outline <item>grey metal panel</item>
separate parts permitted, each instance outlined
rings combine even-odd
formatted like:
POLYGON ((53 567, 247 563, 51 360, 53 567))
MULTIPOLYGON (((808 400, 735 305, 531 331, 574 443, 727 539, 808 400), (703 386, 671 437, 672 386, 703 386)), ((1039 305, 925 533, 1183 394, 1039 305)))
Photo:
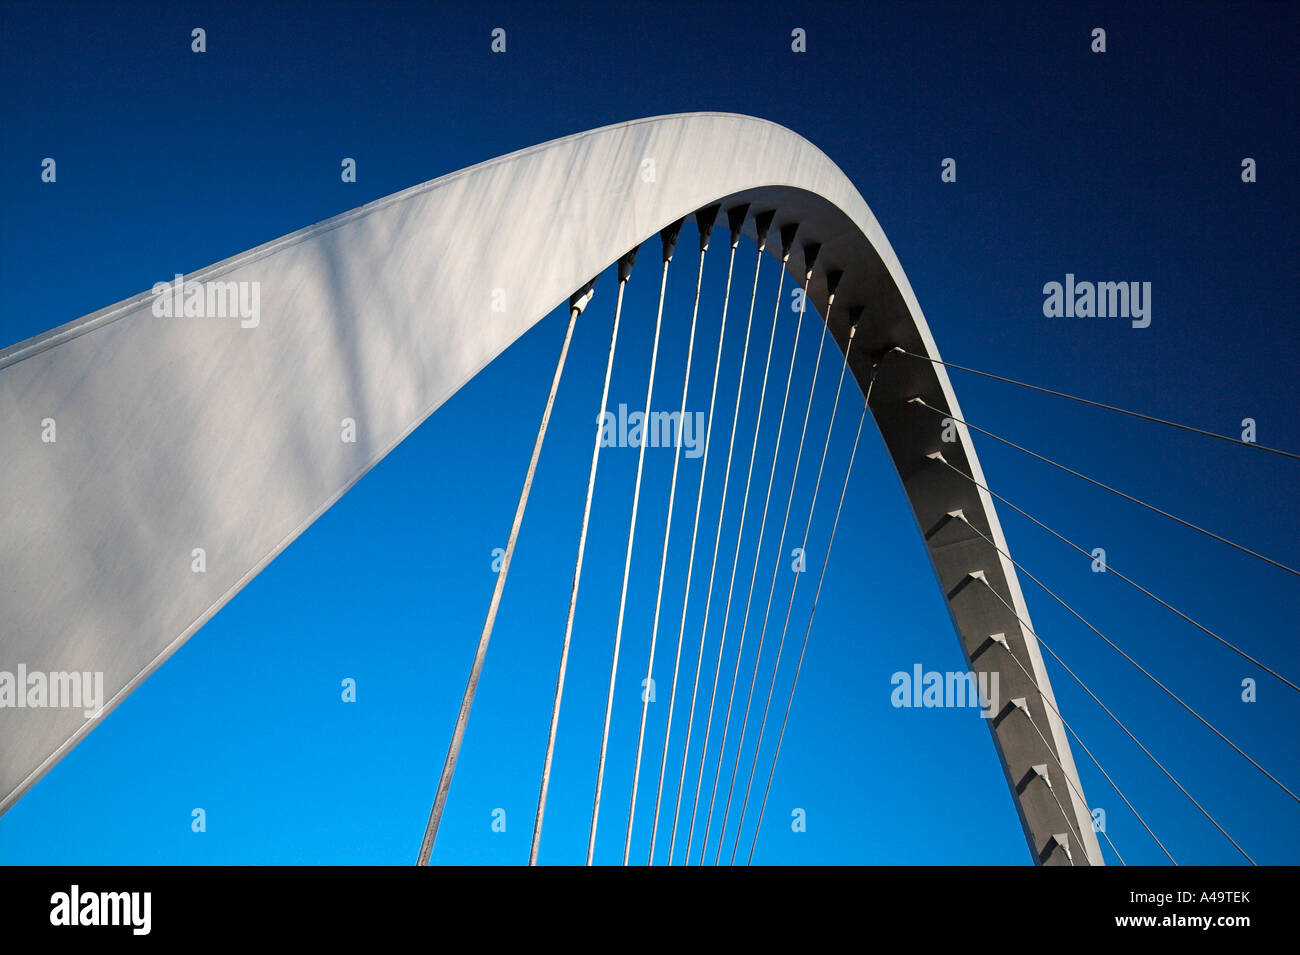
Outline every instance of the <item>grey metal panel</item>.
MULTIPOLYGON (((262 318, 254 329, 233 319, 155 318, 150 291, 0 352, 0 670, 104 671, 107 706, 88 720, 77 709, 0 709, 0 811, 4 810, 305 528, 445 400, 586 280, 665 225, 709 203, 742 201, 777 210, 777 226, 799 221, 799 240, 823 244, 810 298, 825 314, 824 268, 845 270, 831 327, 843 350, 848 307, 866 307, 851 368, 865 390, 871 350, 895 344, 938 357, 922 312, 892 249, 866 203, 834 163, 804 139, 773 123, 731 114, 693 113, 633 121, 543 144, 413 187, 190 274, 187 281, 259 282, 262 318), (340 420, 357 421, 357 442, 340 442, 340 420), (191 572, 191 549, 206 549, 207 573, 191 572), (56 419, 57 442, 41 441, 41 421, 56 419), (505 290, 507 311, 491 311, 493 289, 505 290), (653 182, 641 176, 647 158, 655 163, 653 182)), ((991 498, 924 457, 933 449, 984 482, 968 433, 941 447, 932 413, 904 403, 915 394, 962 417, 944 370, 913 359, 890 359, 883 366, 871 408, 925 535, 955 506, 1007 551, 991 498)), ((1007 611, 970 591, 947 600, 964 649, 979 669, 1000 670, 1002 687, 1021 687, 1063 766, 1076 775, 1063 727, 1012 663, 976 652, 990 632, 1004 632, 1050 699, 1050 686, 1035 640, 1007 611)), ((1032 732, 1008 719, 991 727, 1034 858, 1061 862, 1049 839, 1066 828, 1060 812, 1033 786, 1016 791, 1029 765, 1056 762, 1032 732)), ((1026 621, 1029 617, 1012 565, 979 541, 949 548, 931 536, 929 549, 945 596, 968 571, 982 569, 1026 621)), ((1087 807, 1061 786, 1086 845, 1075 861, 1102 861, 1087 807)), ((788 268, 802 274, 798 250, 788 268)))

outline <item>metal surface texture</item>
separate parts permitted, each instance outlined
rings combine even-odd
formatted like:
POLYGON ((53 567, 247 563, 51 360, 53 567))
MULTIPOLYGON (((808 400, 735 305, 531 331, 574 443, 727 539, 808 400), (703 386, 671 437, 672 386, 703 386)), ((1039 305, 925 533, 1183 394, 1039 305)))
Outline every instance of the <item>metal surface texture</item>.
MULTIPOLYGON (((800 226, 787 271, 802 281, 804 244, 821 246, 808 295, 824 316, 827 272, 843 271, 829 328, 843 354, 851 310, 863 308, 850 368, 864 393, 873 363, 892 345, 939 358, 916 296, 868 205, 834 163, 806 140, 781 126, 743 115, 693 113, 638 120, 568 137, 508 155, 405 190, 185 276, 187 282, 257 283, 261 309, 255 327, 236 318, 159 318, 151 290, 0 352, 0 670, 103 671, 105 707, 89 719, 78 709, 0 708, 0 811, 5 810, 255 575, 444 401, 575 290, 662 228, 712 203, 776 212, 775 226, 800 226), (355 419, 356 442, 339 440, 343 418, 355 419), (206 573, 192 572, 192 550, 206 552, 206 573), (57 441, 41 440, 45 420, 56 421, 57 441), (496 289, 506 290, 506 311, 491 310, 496 289), (644 160, 653 160, 654 180, 643 177, 644 160)), ((1062 779, 1054 787, 1073 818, 1066 820, 1033 766, 1078 778, 1038 648, 1013 565, 949 512, 957 511, 1008 552, 990 495, 928 456, 939 450, 950 464, 986 484, 966 428, 943 444, 936 415, 911 397, 963 418, 943 366, 894 355, 882 359, 870 407, 918 521, 966 657, 976 671, 998 671, 1002 714, 988 721, 1035 863, 1070 864, 1053 837, 1074 828, 1084 841, 1069 840, 1074 865, 1102 862, 1087 806, 1062 779), (1008 647, 1035 679, 1029 680, 991 635, 1005 633, 1008 647), (1025 698, 1033 724, 1008 701, 1025 698), (1010 612, 987 588, 995 588, 1017 611, 1010 612)), ((862 579, 863 600, 887 600, 862 579)))

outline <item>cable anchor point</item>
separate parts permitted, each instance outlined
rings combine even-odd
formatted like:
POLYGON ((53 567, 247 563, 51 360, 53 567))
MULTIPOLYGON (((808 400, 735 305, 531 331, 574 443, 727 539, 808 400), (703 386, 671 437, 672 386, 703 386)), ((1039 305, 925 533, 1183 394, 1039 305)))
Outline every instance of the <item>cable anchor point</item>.
POLYGON ((730 235, 730 248, 734 250, 738 247, 749 208, 749 204, 745 203, 732 207, 727 213, 730 235))
POLYGON ((637 257, 640 246, 638 244, 623 255, 618 261, 618 280, 620 284, 625 283, 629 278, 637 257))
POLYGON ((770 211, 756 214, 755 218, 756 236, 757 245, 760 252, 765 250, 767 241, 775 215, 775 210, 768 210, 770 211))
POLYGON ((594 295, 594 290, 595 278, 593 278, 572 294, 569 301, 569 307, 571 315, 576 316, 581 314, 594 295))
POLYGON ((792 223, 780 228, 781 252, 781 259, 783 264, 788 262, 799 225, 798 223, 792 223))
POLYGON ((667 263, 671 261, 685 218, 678 220, 661 231, 660 235, 663 247, 663 262, 667 263))

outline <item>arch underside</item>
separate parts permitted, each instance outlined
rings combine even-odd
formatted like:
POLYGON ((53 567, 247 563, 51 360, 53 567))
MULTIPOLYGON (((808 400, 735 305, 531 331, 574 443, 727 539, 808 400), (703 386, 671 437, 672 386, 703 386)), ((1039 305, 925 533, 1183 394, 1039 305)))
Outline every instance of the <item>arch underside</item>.
MULTIPOLYGON (((776 227, 800 224, 788 271, 803 279, 803 242, 821 244, 809 300, 826 315, 826 271, 843 270, 829 327, 843 353, 852 308, 863 308, 850 368, 864 393, 874 357, 892 345, 939 358, 918 302, 879 225, 855 188, 825 155, 791 131, 765 121, 727 114, 684 114, 629 122, 556 140, 413 187, 185 276, 188 281, 258 282, 261 311, 257 327, 242 328, 238 320, 156 318, 149 291, 0 352, 0 651, 0 670, 104 672, 106 707, 90 720, 78 710, 0 708, 0 813, 8 807, 289 543, 444 401, 577 288, 665 226, 707 205, 749 203, 751 214, 774 209, 776 227), (356 419, 357 442, 340 442, 339 421, 356 419), (206 550, 207 573, 191 573, 191 550, 206 550), (41 441, 41 421, 57 421, 57 442, 41 441), (496 288, 506 290, 507 312, 490 311, 496 288), (646 158, 654 159, 654 181, 640 176, 646 158)), ((1070 821, 1042 784, 1028 785, 1034 765, 1060 766, 1079 784, 1037 644, 1012 564, 949 513, 956 511, 1008 552, 990 496, 927 455, 939 450, 954 467, 986 484, 967 432, 941 445, 935 413, 908 402, 914 396, 963 418, 943 367, 892 356, 880 365, 870 407, 918 522, 967 660, 976 671, 998 672, 1001 702, 1023 697, 1051 750, 1021 713, 988 721, 1034 860, 1064 865, 1053 836, 1075 829, 1085 844, 1071 849, 1075 865, 1103 861, 1087 807, 1068 785, 1056 786, 1070 821), (1013 615, 986 587, 963 585, 976 570, 1017 610, 1013 615), (1034 680, 987 639, 999 632, 1034 680)), ((888 599, 862 580, 866 600, 888 599)))

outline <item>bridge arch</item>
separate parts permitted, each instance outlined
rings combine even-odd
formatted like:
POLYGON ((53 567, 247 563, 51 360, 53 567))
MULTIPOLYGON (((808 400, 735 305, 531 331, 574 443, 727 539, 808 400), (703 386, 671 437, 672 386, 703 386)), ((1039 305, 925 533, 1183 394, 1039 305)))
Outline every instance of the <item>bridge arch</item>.
MULTIPOLYGON (((850 369, 864 393, 874 363, 891 345, 938 359, 939 353, 904 271, 867 203, 833 162, 799 135, 769 121, 722 113, 689 113, 617 124, 525 149, 396 193, 185 276, 187 282, 255 283, 260 313, 255 323, 159 317, 152 289, 0 352, 0 452, 4 500, 23 503, 0 511, 0 615, 4 656, 37 671, 103 671, 107 703, 100 713, 0 709, 0 813, 8 807, 285 547, 452 394, 584 283, 670 223, 713 203, 775 211, 775 228, 798 222, 798 238, 786 268, 801 281, 804 243, 821 245, 809 300, 826 315, 826 270, 843 271, 829 330, 843 352, 852 308, 863 309, 850 369), (190 542, 204 542, 207 573, 193 575, 188 557, 190 542), (338 424, 344 415, 358 422, 356 442, 340 442, 338 424), (58 443, 41 443, 40 421, 58 421, 58 443), (489 311, 496 289, 507 289, 507 310, 489 311)), ((1085 844, 1071 849, 1074 864, 1101 864, 1101 855, 1013 564, 979 536, 1009 551, 990 495, 932 457, 935 452, 980 484, 986 483, 967 430, 941 445, 934 415, 912 397, 964 419, 943 367, 903 357, 881 361, 870 408, 907 495, 964 652, 974 669, 998 672, 1002 700, 1024 699, 1033 722, 1009 713, 988 722, 1033 858, 1067 865, 1054 840, 1072 828, 1085 844), (1044 787, 1026 783, 1040 764, 1063 767, 1073 785, 1057 787, 1071 819, 1044 787), (1032 680, 989 639, 1000 633, 1032 680), (989 587, 968 585, 978 571, 989 587)))

